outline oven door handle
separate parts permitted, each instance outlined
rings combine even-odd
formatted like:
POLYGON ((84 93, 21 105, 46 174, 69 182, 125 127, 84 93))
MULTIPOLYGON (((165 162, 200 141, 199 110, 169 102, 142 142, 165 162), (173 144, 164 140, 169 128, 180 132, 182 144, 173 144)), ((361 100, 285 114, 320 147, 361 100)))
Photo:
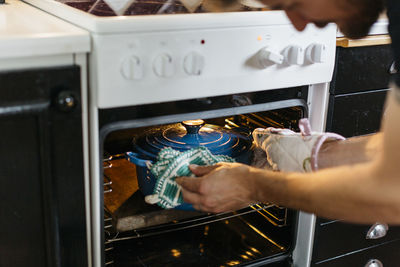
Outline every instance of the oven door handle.
POLYGON ((1 106, 0 109, 0 116, 8 116, 18 114, 23 114, 27 113, 29 114, 36 113, 40 113, 49 108, 50 106, 50 102, 48 101, 31 101, 30 103, 22 104, 18 104, 5 106, 1 106))

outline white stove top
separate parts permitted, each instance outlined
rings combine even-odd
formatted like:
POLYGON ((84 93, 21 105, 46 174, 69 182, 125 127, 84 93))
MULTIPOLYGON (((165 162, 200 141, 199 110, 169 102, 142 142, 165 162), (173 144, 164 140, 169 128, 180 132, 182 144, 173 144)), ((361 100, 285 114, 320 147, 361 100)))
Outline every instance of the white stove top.
POLYGON ((90 37, 88 32, 72 25, 66 22, 37 9, 21 1, 13 0, 7 0, 6 4, 0 5, 0 58, 7 58, 40 56, 49 55, 86 52, 90 51, 90 37))
MULTIPOLYGON (((126 10, 132 14, 117 16, 103 1, 96 5, 97 1, 91 0, 81 0, 78 2, 75 0, 23 0, 50 13, 86 29, 94 33, 103 34, 127 33, 157 31, 186 30, 192 30, 208 28, 218 28, 235 27, 269 25, 274 25, 291 24, 282 11, 248 11, 221 13, 208 13, 200 12, 196 13, 180 12, 173 14, 155 14, 143 15, 144 11, 138 12, 141 15, 135 15, 135 11, 126 10), (96 12, 96 6, 98 6, 98 11, 96 12), (88 11, 93 8, 93 12, 88 11)), ((161 2, 167 2, 167 0, 158 0, 161 2)))
MULTIPOLYGON (((100 108, 109 108, 188 99, 282 88, 329 82, 332 77, 335 56, 336 26, 332 24, 322 30, 310 24, 304 32, 296 31, 283 11, 248 11, 221 13, 201 13, 189 14, 100 16, 86 12, 97 5, 93 0, 80 0, 86 3, 91 1, 91 7, 85 6, 83 11, 68 4, 69 0, 24 0, 31 4, 90 31, 92 38, 92 52, 90 56, 90 89, 94 98, 94 104, 100 108)), ((159 0, 165 2, 169 0, 159 0)))

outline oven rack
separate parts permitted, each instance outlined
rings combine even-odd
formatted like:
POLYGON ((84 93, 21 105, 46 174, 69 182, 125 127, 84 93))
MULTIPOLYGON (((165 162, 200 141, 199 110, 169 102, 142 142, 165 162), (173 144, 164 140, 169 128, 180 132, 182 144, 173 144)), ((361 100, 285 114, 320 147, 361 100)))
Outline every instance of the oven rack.
POLYGON ((282 227, 287 225, 287 208, 278 207, 273 204, 262 204, 260 203, 238 211, 234 212, 229 212, 217 214, 209 214, 182 221, 174 222, 169 224, 165 224, 141 229, 133 230, 128 232, 122 233, 117 233, 116 237, 108 240, 110 243, 115 242, 153 236, 182 230, 212 223, 246 215, 252 213, 258 213, 274 226, 277 227, 282 227), (270 211, 268 211, 272 208, 276 208, 283 212, 285 216, 284 218, 278 218, 277 215, 270 211))
MULTIPOLYGON (((105 241, 104 245, 105 259, 105 266, 114 266, 114 261, 112 257, 112 253, 111 253, 114 248, 111 241, 118 236, 118 233, 114 233, 113 228, 113 221, 111 213, 104 205, 104 235, 105 241)), ((113 190, 112 185, 113 183, 111 179, 108 175, 104 174, 103 179, 103 188, 104 194, 110 194, 113 190)), ((112 160, 123 157, 120 155, 107 155, 103 160, 103 169, 109 169, 113 167, 112 160)))
MULTIPOLYGON (((111 193, 112 191, 112 181, 110 177, 105 174, 104 175, 103 184, 104 190, 104 194, 111 193)), ((112 160, 115 159, 115 156, 109 156, 103 159, 103 169, 108 169, 112 168, 112 160)))
POLYGON ((112 252, 114 249, 113 243, 109 241, 117 237, 117 234, 116 234, 109 230, 112 229, 112 219, 111 214, 107 211, 105 209, 104 214, 104 236, 105 240, 104 244, 105 266, 113 266, 114 262, 112 255, 112 252))
POLYGON ((287 226, 288 213, 288 209, 284 207, 282 207, 272 204, 265 206, 264 205, 266 204, 257 204, 249 207, 255 210, 271 223, 273 226, 278 227, 282 227, 287 226))
MULTIPOLYGON (((208 214, 204 213, 199 216, 193 217, 189 219, 185 219, 159 225, 124 232, 112 231, 115 230, 113 223, 112 213, 104 206, 104 222, 105 244, 105 252, 113 250, 112 242, 134 239, 152 236, 170 232, 172 232, 216 222, 252 213, 257 213, 272 225, 275 227, 283 227, 287 225, 288 212, 286 208, 277 206, 274 204, 259 203, 238 211, 216 214, 208 214)), ((125 158, 125 154, 118 154, 114 155, 107 155, 103 162, 104 169, 108 169, 113 167, 112 161, 118 159, 125 158)), ((104 194, 112 193, 112 177, 104 175, 104 194)), ((108 260, 106 265, 110 266, 113 262, 112 260, 108 260)))
POLYGON ((262 115, 256 113, 252 113, 244 115, 239 115, 232 119, 234 120, 239 127, 246 127, 254 129, 259 127, 264 128, 272 127, 277 128, 286 128, 298 131, 298 118, 302 118, 304 115, 304 111, 299 107, 291 107, 293 108, 282 110, 277 110, 267 111, 262 115))

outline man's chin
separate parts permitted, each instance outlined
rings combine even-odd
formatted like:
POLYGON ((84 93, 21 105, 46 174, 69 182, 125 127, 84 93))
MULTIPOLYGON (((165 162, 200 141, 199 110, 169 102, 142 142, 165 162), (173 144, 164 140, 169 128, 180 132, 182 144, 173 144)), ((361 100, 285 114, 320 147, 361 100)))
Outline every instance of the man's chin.
POLYGON ((347 29, 340 29, 341 32, 347 37, 353 39, 360 39, 368 35, 370 28, 361 30, 347 29))
POLYGON ((342 25, 338 24, 338 26, 341 32, 347 37, 353 39, 359 39, 364 37, 368 35, 372 26, 376 21, 378 17, 376 16, 377 17, 372 17, 368 19, 362 18, 355 18, 346 22, 345 25, 342 25))
MULTIPOLYGON (((343 34, 347 37, 353 39, 359 39, 365 37, 369 32, 372 25, 371 23, 346 23, 346 25, 338 25, 338 27, 343 34)), ((330 23, 326 22, 313 22, 313 24, 319 28, 324 28, 330 23)))
POLYGON ((326 27, 329 23, 330 22, 314 22, 314 23, 318 28, 322 28, 326 27))

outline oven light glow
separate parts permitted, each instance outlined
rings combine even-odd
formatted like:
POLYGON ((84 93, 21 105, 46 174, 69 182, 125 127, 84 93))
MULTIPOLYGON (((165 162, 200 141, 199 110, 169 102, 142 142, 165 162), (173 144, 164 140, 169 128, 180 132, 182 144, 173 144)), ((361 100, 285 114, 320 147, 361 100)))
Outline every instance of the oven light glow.
POLYGON ((231 262, 227 262, 226 265, 231 266, 237 265, 240 264, 240 261, 229 261, 231 262))
POLYGON ((254 254, 252 252, 248 251, 245 252, 248 256, 253 257, 254 257, 254 254))
POLYGON ((250 247, 250 251, 251 249, 254 253, 261 254, 261 252, 255 248, 254 247, 250 247))
POLYGON ((209 226, 207 226, 209 225, 205 226, 204 231, 204 235, 207 236, 209 231, 209 226))
POLYGON ((250 228, 262 237, 267 240, 271 243, 277 247, 281 250, 283 250, 286 248, 280 245, 270 238, 257 228, 251 224, 246 221, 244 221, 250 228))
POLYGON ((186 125, 193 126, 198 126, 204 124, 204 120, 200 119, 194 119, 196 120, 191 120, 183 121, 182 123, 186 125))
POLYGON ((171 250, 172 256, 177 258, 181 256, 181 252, 180 251, 176 249, 173 249, 171 250))
POLYGON ((262 36, 260 34, 257 38, 258 41, 261 41, 262 40, 262 36))
POLYGON ((246 260, 249 260, 249 257, 246 255, 240 255, 240 257, 246 260))
MULTIPOLYGON (((261 206, 257 204, 258 205, 254 205, 257 207, 251 206, 251 208, 255 210, 272 224, 272 225, 277 226, 279 225, 262 212, 261 211, 261 210, 257 210, 257 208, 255 207, 262 208, 261 206)), ((264 210, 262 210, 263 211, 274 218, 277 219, 277 218, 268 212, 264 210)))

